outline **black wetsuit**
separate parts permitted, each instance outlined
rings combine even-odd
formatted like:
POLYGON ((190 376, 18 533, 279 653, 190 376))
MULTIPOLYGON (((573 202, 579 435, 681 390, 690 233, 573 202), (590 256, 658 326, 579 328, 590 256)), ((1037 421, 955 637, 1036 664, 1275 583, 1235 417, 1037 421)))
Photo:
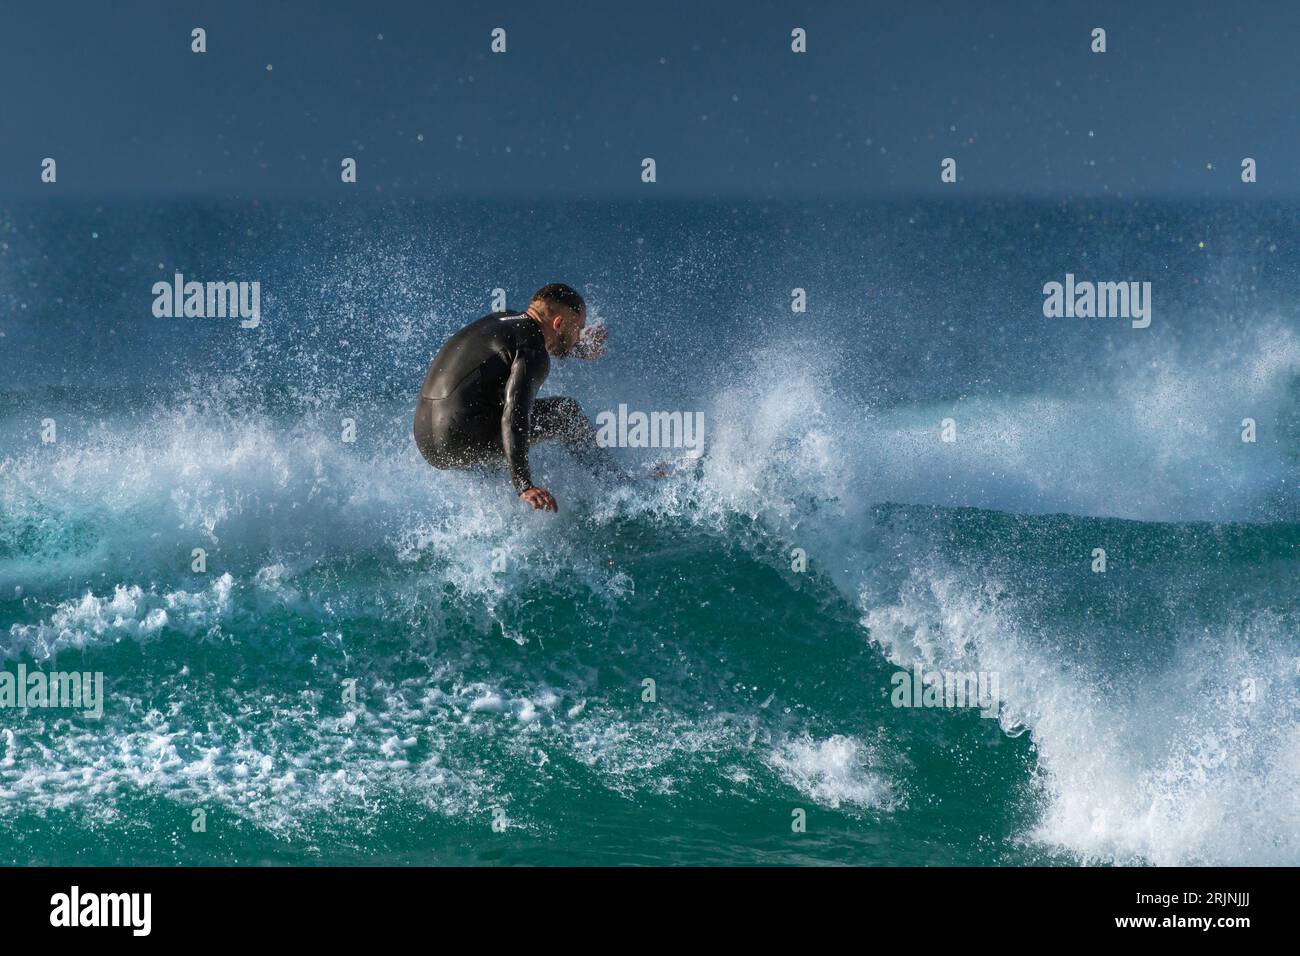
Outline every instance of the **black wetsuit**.
POLYGON ((575 399, 560 397, 537 399, 535 394, 549 373, 550 359, 539 323, 525 313, 501 312, 478 319, 452 336, 433 359, 422 387, 414 421, 415 442, 425 459, 436 468, 460 468, 487 463, 505 463, 517 494, 533 487, 528 456, 529 441, 558 439, 593 472, 612 477, 624 477, 605 450, 597 446, 595 430, 575 399))

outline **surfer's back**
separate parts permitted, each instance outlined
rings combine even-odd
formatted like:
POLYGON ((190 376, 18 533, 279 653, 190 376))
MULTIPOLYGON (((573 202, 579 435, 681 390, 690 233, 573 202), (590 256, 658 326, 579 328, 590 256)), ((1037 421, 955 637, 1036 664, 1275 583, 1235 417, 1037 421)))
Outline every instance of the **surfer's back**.
POLYGON ((453 335, 441 348, 431 363, 420 393, 421 399, 444 400, 466 387, 473 385, 485 398, 489 395, 503 395, 513 361, 520 352, 527 352, 530 362, 548 370, 549 362, 544 339, 535 322, 524 313, 497 312, 472 322, 453 335))

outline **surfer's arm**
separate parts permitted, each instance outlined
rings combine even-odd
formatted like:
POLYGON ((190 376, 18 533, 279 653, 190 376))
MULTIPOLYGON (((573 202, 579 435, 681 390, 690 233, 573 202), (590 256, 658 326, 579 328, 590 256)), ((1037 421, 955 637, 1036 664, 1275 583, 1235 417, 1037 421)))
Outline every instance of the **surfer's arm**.
POLYGON ((525 350, 520 350, 514 357, 505 387, 501 424, 502 445, 511 480, 517 494, 521 494, 533 487, 528 458, 528 435, 530 415, 533 398, 540 384, 539 372, 543 376, 546 370, 536 368, 538 361, 525 350))

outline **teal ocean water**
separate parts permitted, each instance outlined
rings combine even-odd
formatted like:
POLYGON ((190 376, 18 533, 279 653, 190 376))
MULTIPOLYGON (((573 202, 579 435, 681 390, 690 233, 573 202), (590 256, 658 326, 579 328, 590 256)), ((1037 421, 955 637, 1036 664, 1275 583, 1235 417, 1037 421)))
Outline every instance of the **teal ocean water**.
MULTIPOLYGON (((15 206, 0 213, 0 670, 103 672, 103 716, 68 708, 0 707, 0 862, 8 864, 1300 864, 1300 311, 1300 210, 1287 206, 1006 203, 960 205, 636 204, 15 206), (534 450, 535 472, 561 503, 557 516, 523 510, 502 481, 431 471, 410 440, 410 415, 428 361, 448 334, 491 309, 494 288, 520 309, 533 288, 556 279, 579 285, 611 332, 611 353, 599 363, 556 363, 543 394, 574 394, 591 414, 618 406, 705 414, 705 456, 666 479, 607 487, 580 473, 557 447, 534 450), (261 281, 261 323, 152 317, 152 284, 177 272, 197 281, 261 281), (1044 318, 1042 285, 1065 277, 1153 283, 1153 322, 1044 318), (995 720, 970 707, 894 707, 895 674, 920 671, 996 675, 995 720), (807 290, 807 312, 790 311, 794 288, 807 290)), ((629 469, 664 456, 653 449, 619 449, 629 469)))

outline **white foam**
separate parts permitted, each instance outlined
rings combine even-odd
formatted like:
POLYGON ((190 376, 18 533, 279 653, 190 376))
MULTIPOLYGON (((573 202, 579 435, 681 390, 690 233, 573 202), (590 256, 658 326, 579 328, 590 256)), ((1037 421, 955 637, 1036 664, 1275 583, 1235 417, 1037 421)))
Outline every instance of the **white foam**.
POLYGON ((25 653, 41 661, 48 660, 67 649, 83 649, 98 643, 110 643, 125 637, 144 642, 157 637, 166 629, 192 635, 201 632, 226 617, 232 611, 231 595, 235 579, 225 572, 200 591, 147 591, 136 585, 116 585, 111 593, 100 596, 88 591, 82 597, 57 603, 37 624, 12 624, 0 652, 0 659, 14 659, 25 653))
POLYGON ((899 803, 895 788, 876 765, 879 759, 874 747, 854 737, 835 735, 820 741, 807 735, 783 742, 769 754, 768 762, 788 785, 819 804, 837 809, 846 804, 861 808, 893 810, 899 803))

